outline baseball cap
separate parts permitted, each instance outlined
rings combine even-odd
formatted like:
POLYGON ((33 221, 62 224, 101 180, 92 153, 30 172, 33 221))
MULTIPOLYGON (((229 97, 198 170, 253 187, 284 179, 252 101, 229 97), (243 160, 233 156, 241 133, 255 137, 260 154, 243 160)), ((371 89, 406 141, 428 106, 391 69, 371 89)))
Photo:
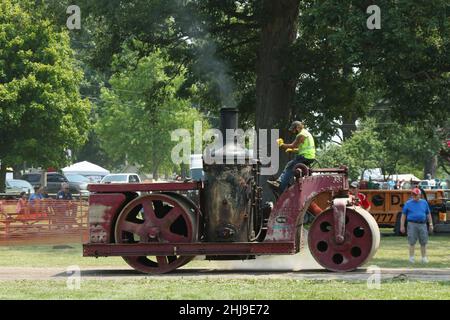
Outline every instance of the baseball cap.
POLYGON ((357 181, 353 181, 350 185, 350 187, 354 188, 358 188, 359 186, 358 182, 357 181))
POLYGON ((289 126, 289 131, 291 131, 299 125, 301 125, 303 124, 299 121, 293 121, 290 127, 289 126))
POLYGON ((420 195, 421 193, 421 192, 419 188, 413 188, 411 192, 416 195, 420 195))

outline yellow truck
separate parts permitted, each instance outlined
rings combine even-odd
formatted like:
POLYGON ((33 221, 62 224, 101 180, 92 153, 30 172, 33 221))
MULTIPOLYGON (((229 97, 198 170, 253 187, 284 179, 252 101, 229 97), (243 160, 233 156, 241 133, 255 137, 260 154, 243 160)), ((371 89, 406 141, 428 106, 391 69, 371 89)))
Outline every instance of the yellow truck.
MULTIPOLYGON (((380 227, 393 227, 396 235, 400 235, 400 218, 403 205, 411 196, 411 190, 360 190, 361 193, 365 194, 372 205, 369 212, 372 214, 380 227)), ((443 232, 450 232, 450 201, 448 196, 449 190, 441 190, 437 189, 423 190, 422 188, 422 198, 428 201, 432 215, 434 227, 434 232, 438 233, 443 232)))

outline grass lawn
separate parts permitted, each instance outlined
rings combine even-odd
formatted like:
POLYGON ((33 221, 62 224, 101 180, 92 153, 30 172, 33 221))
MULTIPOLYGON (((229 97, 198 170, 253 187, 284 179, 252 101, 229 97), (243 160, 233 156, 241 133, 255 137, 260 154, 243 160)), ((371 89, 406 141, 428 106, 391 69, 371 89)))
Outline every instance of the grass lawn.
POLYGON ((270 300, 281 299, 387 299, 391 300, 400 299, 450 299, 450 282, 420 282, 416 281, 406 282, 383 282, 380 289, 368 289, 365 282, 321 281, 277 279, 252 279, 240 280, 236 279, 210 280, 206 279, 200 280, 158 280, 148 278, 137 280, 90 280, 82 281, 79 290, 68 290, 65 281, 0 281, 0 299, 150 299, 154 300, 161 299, 167 300, 186 299, 226 299, 266 299, 270 300))
MULTIPOLYGON (((0 299, 171 299, 390 299, 450 299, 450 281, 440 282, 428 282, 413 281, 405 282, 390 280, 383 281, 380 289, 368 289, 365 281, 320 281, 285 279, 194 279, 163 280, 152 277, 133 280, 129 278, 121 280, 82 280, 80 290, 68 290, 65 280, 22 280, 0 281, 0 299)), ((73 244, 70 248, 56 249, 51 246, 0 247, 0 267, 65 267, 76 264, 82 268, 89 267, 114 266, 128 268, 124 261, 118 257, 98 258, 82 257, 81 244, 73 244)), ((408 254, 408 245, 405 237, 382 237, 380 248, 375 257, 365 266, 376 265, 382 268, 402 268, 411 267, 407 260, 408 254)), ((429 255, 430 263, 426 265, 415 263, 414 268, 450 268, 450 236, 431 236, 429 244, 429 255)), ((214 262, 202 261, 193 261, 186 267, 211 267, 214 262)), ((418 247, 416 255, 420 255, 418 247)))
MULTIPOLYGON (((408 262, 409 252, 409 247, 406 237, 389 236, 387 237, 382 237, 381 240, 380 247, 375 256, 367 265, 376 265, 382 268, 403 268, 413 266, 408 262)), ((413 268, 450 268, 450 235, 435 235, 430 237, 427 247, 427 254, 430 262, 427 264, 415 263, 413 268)), ((420 245, 416 244, 416 261, 420 261, 420 245)))

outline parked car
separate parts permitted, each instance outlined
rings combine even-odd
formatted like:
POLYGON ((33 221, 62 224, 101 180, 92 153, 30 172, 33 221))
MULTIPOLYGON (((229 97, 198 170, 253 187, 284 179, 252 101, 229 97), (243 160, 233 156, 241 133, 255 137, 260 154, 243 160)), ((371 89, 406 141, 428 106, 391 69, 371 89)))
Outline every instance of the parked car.
POLYGON ((117 174, 110 174, 105 176, 101 181, 101 183, 138 183, 142 182, 138 174, 134 173, 121 173, 117 174))
MULTIPOLYGON (((78 194, 80 189, 79 189, 78 185, 74 183, 70 183, 69 181, 63 174, 54 172, 48 172, 47 175, 46 187, 48 193, 55 194, 60 191, 62 183, 69 183, 69 191, 74 194, 78 194)), ((34 187, 39 187, 41 184, 41 173, 27 173, 22 176, 22 179, 27 181, 34 187)))
POLYGON ((419 188, 426 189, 435 189, 436 187, 436 182, 433 178, 432 180, 421 180, 419 183, 419 188))
POLYGON ((5 193, 9 195, 18 195, 22 192, 25 192, 29 194, 33 194, 34 193, 34 189, 32 185, 27 181, 26 180, 14 179, 10 179, 6 180, 6 188, 5 193))
POLYGON ((87 188, 88 184, 91 183, 90 179, 82 175, 78 174, 65 174, 65 176, 69 182, 69 190, 71 186, 72 187, 78 190, 77 191, 76 193, 78 193, 82 195, 88 195, 89 193, 88 189, 87 188))

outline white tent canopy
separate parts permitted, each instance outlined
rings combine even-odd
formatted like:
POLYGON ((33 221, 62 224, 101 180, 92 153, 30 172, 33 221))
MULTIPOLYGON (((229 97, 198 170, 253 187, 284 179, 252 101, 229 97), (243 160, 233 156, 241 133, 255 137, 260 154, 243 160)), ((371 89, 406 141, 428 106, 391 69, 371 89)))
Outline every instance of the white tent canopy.
POLYGON ((375 168, 377 169, 369 169, 364 172, 364 180, 369 180, 369 178, 375 181, 384 181, 386 177, 386 179, 394 180, 395 181, 400 180, 418 182, 422 180, 418 178, 412 174, 398 174, 396 173, 389 176, 384 177, 380 168, 375 168))
POLYGON ((395 180, 402 180, 407 181, 420 182, 421 180, 412 174, 394 174, 390 176, 392 177, 391 178, 395 180))
POLYGON ((71 173, 89 176, 104 176, 110 173, 110 171, 103 168, 87 161, 83 161, 74 164, 70 166, 63 168, 62 171, 65 175, 71 173))

